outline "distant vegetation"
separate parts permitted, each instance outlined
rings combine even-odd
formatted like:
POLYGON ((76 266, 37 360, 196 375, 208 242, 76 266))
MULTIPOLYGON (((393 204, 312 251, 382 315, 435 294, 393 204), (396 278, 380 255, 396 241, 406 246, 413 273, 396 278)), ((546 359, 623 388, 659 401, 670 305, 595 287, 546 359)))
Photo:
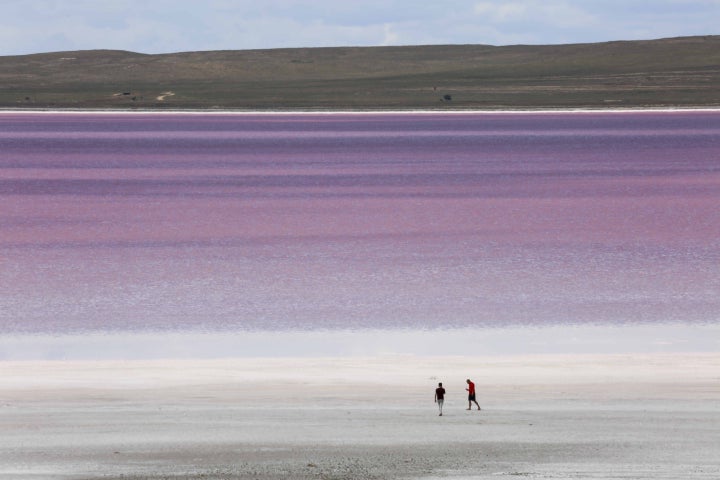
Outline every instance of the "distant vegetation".
POLYGON ((656 40, 546 46, 495 46, 472 45, 290 49, 196 52, 150 55, 119 51, 83 51, 0 57, 0 108, 218 109, 301 109, 457 109, 657 107, 670 106, 720 106, 720 35, 656 40))

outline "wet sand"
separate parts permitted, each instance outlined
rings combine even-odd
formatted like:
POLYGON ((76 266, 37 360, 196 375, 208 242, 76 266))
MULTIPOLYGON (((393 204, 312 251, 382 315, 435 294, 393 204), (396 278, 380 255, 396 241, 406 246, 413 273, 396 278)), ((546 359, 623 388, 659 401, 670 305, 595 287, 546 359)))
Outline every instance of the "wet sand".
POLYGON ((0 479, 270 479, 283 478, 316 479, 395 478, 432 479, 564 478, 633 479, 720 479, 720 354, 497 357, 429 357, 401 356, 310 359, 243 359, 192 361, 0 362, 0 479), (468 376, 476 382, 482 411, 466 411, 464 381, 468 376), (448 390, 444 416, 438 417, 432 391, 439 380, 448 390))

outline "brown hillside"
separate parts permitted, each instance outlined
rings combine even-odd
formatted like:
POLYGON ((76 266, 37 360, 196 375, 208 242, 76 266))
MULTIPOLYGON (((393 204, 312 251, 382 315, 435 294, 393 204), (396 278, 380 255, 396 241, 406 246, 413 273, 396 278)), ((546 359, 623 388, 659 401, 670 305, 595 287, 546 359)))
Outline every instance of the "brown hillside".
POLYGON ((196 52, 156 55, 101 50, 0 57, 0 108, 119 108, 342 109, 437 108, 448 109, 503 108, 683 106, 720 106, 720 35, 640 41, 544 46, 504 46, 468 45, 292 49, 196 52))

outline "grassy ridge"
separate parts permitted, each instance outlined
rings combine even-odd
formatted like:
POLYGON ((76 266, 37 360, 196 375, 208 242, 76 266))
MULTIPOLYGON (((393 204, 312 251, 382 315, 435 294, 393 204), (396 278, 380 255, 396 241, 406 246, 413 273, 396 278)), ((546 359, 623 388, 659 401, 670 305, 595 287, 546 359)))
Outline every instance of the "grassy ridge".
POLYGON ((657 40, 545 46, 499 46, 469 45, 290 49, 200 52, 150 55, 119 51, 83 51, 0 57, 0 108, 212 108, 235 109, 472 109, 574 107, 720 106, 720 35, 657 40))

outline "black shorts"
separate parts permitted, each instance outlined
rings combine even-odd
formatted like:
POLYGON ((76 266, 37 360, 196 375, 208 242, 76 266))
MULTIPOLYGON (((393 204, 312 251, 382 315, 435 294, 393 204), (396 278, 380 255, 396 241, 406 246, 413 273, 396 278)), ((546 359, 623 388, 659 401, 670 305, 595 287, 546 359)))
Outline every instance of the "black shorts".
POLYGON ((476 401, 476 399, 475 394, 469 394, 468 397, 468 401, 476 401))

